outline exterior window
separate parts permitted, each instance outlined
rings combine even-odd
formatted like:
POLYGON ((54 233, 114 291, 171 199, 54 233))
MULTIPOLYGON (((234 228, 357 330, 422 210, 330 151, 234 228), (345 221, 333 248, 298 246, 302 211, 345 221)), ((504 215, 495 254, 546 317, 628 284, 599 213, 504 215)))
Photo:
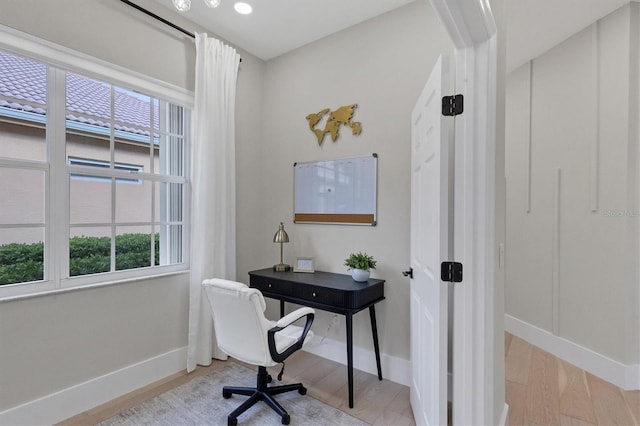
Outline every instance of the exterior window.
POLYGON ((184 265, 186 244, 185 238, 186 190, 187 127, 190 112, 188 108, 153 95, 74 72, 67 71, 20 56, 0 51, 0 196, 3 206, 0 210, 0 298, 4 286, 22 284, 27 287, 47 282, 52 289, 115 279, 108 273, 127 278, 127 271, 146 270, 145 276, 160 272, 170 265, 184 265))

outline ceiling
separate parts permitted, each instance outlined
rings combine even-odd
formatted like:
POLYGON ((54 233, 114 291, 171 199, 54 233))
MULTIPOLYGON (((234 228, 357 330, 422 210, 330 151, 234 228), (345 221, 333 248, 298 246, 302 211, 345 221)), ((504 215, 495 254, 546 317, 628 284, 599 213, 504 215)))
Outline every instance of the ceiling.
MULTIPOLYGON (((191 10, 180 14, 186 19, 192 21, 216 35, 264 60, 268 60, 341 30, 415 1, 411 0, 243 0, 253 5, 252 15, 241 15, 232 10, 236 0, 221 0, 221 5, 215 9, 208 9, 202 0, 192 0, 191 10)), ((506 0, 507 6, 507 73, 539 55, 625 4, 631 0, 506 0)), ((152 0, 162 8, 178 14, 170 0, 152 0)))
POLYGON ((603 17, 629 2, 629 0, 507 0, 507 73, 538 56, 603 17))
MULTIPOLYGON (((191 0, 191 10, 180 14, 216 35, 264 60, 268 60, 336 32, 415 1, 416 0, 243 0, 253 6, 253 13, 249 15, 240 15, 234 11, 233 6, 236 0, 223 0, 217 9, 209 9, 202 0, 191 0)), ((159 3, 177 13, 170 0, 154 0, 159 3)))

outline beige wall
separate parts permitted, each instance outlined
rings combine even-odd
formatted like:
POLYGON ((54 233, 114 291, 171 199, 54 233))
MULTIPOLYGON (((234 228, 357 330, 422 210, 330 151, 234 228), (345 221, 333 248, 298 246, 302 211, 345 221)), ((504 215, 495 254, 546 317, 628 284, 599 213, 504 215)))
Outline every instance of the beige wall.
POLYGON ((507 262, 506 314, 623 364, 636 364, 640 360, 638 314, 638 124, 638 4, 631 3, 585 29, 512 73, 508 79, 507 102, 507 262))
MULTIPOLYGON (((1 24, 17 29, 75 50, 104 60, 178 86, 193 90, 195 78, 193 67, 195 60, 195 49, 190 38, 132 9, 123 3, 111 0, 57 0, 53 2, 34 0, 5 0, 2 5, 1 24)), ((154 0, 145 0, 136 2, 144 7, 153 8, 154 0)), ((176 15, 179 26, 182 18, 176 15)))
POLYGON ((0 353, 0 412, 6 409, 118 370, 186 345, 188 305, 187 274, 87 290, 0 304, 0 339, 2 346, 0 353))
MULTIPOLYGON (((410 177, 410 121, 411 111, 439 54, 453 51, 448 36, 427 2, 419 1, 316 42, 267 62, 265 76, 265 90, 262 137, 255 141, 254 148, 264 159, 253 172, 253 182, 260 195, 251 203, 259 214, 252 217, 256 224, 253 243, 257 252, 252 260, 238 263, 242 274, 251 269, 273 265, 278 261, 278 248, 271 241, 280 221, 284 222, 291 241, 285 248, 285 262, 292 264, 297 256, 315 257, 316 269, 347 274, 344 260, 351 251, 366 251, 379 261, 373 276, 386 279, 385 292, 386 300, 377 306, 381 352, 409 360, 409 280, 400 275, 409 265, 410 177), (369 154, 378 153, 378 226, 362 226, 293 224, 293 163, 369 154), (353 103, 359 104, 352 120, 362 122, 362 134, 354 137, 348 128, 343 129, 335 143, 328 136, 320 147, 305 118, 306 115, 327 108, 335 109, 353 103)), ((362 312, 354 317, 354 343, 372 351, 369 316, 362 312)), ((331 314, 318 312, 314 326, 317 333, 338 340, 345 340, 344 321, 329 330, 331 314)))

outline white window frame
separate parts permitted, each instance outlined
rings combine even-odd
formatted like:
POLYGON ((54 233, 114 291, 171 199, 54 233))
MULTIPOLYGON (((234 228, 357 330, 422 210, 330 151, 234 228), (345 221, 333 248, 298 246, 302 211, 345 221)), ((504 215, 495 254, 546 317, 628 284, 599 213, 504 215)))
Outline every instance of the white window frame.
MULTIPOLYGON (((190 223, 190 199, 189 164, 185 163, 185 176, 171 181, 184 184, 183 221, 183 258, 180 264, 157 266, 73 277, 69 277, 68 262, 70 226, 69 221, 69 193, 65 187, 68 183, 68 171, 63 167, 49 169, 49 163, 45 166, 33 164, 36 169, 45 168, 46 206, 44 281, 12 284, 0 286, 0 300, 9 300, 54 292, 68 291, 83 287, 102 286, 184 272, 189 269, 190 223)), ((64 47, 5 26, 0 25, 0 50, 33 59, 49 65, 49 72, 54 74, 48 78, 48 119, 53 122, 65 119, 65 92, 57 93, 56 88, 65 87, 65 70, 140 92, 192 110, 194 106, 194 96, 193 92, 64 47)), ((48 160, 60 164, 66 164, 64 143, 52 144, 51 140, 65 140, 65 126, 56 126, 53 130, 47 127, 47 140, 48 160)), ((185 141, 189 140, 191 123, 185 123, 185 141)), ((189 146, 186 142, 184 156, 188 158, 189 146)), ((152 174, 144 178, 156 180, 152 174)), ((3 163, 13 164, 12 159, 3 163)))

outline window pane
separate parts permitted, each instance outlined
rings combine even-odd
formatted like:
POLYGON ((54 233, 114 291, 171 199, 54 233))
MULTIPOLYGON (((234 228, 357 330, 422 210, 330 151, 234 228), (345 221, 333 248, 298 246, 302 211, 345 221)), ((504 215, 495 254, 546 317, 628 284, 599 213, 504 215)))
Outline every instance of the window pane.
MULTIPOLYGON (((152 254, 151 243, 151 226, 144 227, 118 227, 116 239, 116 270, 120 270, 133 269, 152 266, 151 259, 152 254)), ((158 255, 158 247, 154 247, 154 253, 157 258, 158 255)), ((154 238, 155 245, 157 238, 154 238)))
MULTIPOLYGON (((152 99, 153 106, 154 110, 153 111, 154 115, 153 124, 153 129, 157 132, 160 128, 161 113, 160 112, 160 101, 157 99, 152 99)), ((154 138, 156 138, 158 133, 154 133, 154 138)))
POLYGON ((45 161, 46 157, 46 134, 44 125, 35 127, 30 126, 25 123, 17 123, 19 122, 10 123, 4 120, 2 116, 2 112, 0 107, 0 157, 11 158, 21 160, 30 160, 45 161))
POLYGON ((80 124, 85 124, 91 126, 107 126, 107 122, 100 120, 100 118, 108 120, 111 118, 111 85, 107 83, 92 79, 84 76, 68 72, 66 74, 66 98, 67 120, 80 124))
POLYGON ((70 276, 78 276, 106 272, 110 272, 111 258, 111 231, 109 227, 84 227, 80 228, 71 228, 71 237, 69 243, 69 266, 70 276))
MULTIPOLYGON (((150 152, 151 130, 151 113, 152 97, 126 89, 115 87, 115 128, 115 162, 140 164, 143 172, 151 173, 150 152)), ((158 111, 154 111, 156 121, 158 111)))
POLYGON ((111 223, 111 196, 112 178, 100 176, 93 176, 78 173, 70 175, 69 191, 70 189, 70 224, 111 223))
POLYGON ((134 91, 119 87, 115 87, 114 98, 115 96, 115 120, 125 125, 121 128, 116 127, 116 129, 149 135, 148 131, 151 127, 151 105, 152 101, 151 97, 134 91), (144 134, 141 130, 146 131, 144 134))
POLYGON ((38 281, 43 280, 44 262, 44 250, 43 246, 44 236, 44 228, 16 228, 0 229, 0 285, 38 281))
POLYGON ((162 222, 182 222, 183 218, 183 214, 184 184, 161 182, 156 184, 156 191, 155 220, 162 222))
POLYGON ((13 224, 43 224, 45 213, 45 172, 41 170, 18 169, 12 168, 0 168, 0 198, 1 202, 0 215, 0 224, 8 225, 13 224))
POLYGON ((44 161, 46 157, 45 132, 47 92, 46 88, 47 70, 45 65, 25 58, 0 52, 0 157, 44 161))
POLYGON ((116 180, 116 223, 125 223, 140 222, 151 223, 152 219, 151 215, 152 211, 152 181, 137 180, 136 182, 116 180))
POLYGON ((183 225, 164 225, 160 227, 160 254, 159 256, 160 264, 165 265, 181 263, 183 260, 183 225))
POLYGON ((103 163, 106 165, 102 168, 109 168, 111 160, 110 147, 110 125, 100 126, 81 125, 67 120, 66 137, 66 147, 67 164, 70 164, 70 159, 81 159, 103 163))
POLYGON ((176 176, 185 176, 185 155, 184 138, 188 117, 188 113, 183 107, 171 104, 165 102, 161 102, 160 117, 160 125, 162 133, 160 135, 157 148, 159 151, 159 164, 156 163, 155 172, 161 174, 176 176))
POLYGON ((135 165, 139 172, 150 173, 151 171, 151 160, 148 140, 145 142, 141 142, 123 141, 121 137, 116 137, 115 150, 115 155, 114 155, 116 167, 117 169, 119 164, 126 164, 135 165))
POLYGON ((159 148, 154 152, 155 168, 156 173, 161 174, 175 176, 185 176, 184 140, 182 137, 162 135, 159 140, 159 148), (158 159, 158 150, 159 150, 159 162, 158 159))

